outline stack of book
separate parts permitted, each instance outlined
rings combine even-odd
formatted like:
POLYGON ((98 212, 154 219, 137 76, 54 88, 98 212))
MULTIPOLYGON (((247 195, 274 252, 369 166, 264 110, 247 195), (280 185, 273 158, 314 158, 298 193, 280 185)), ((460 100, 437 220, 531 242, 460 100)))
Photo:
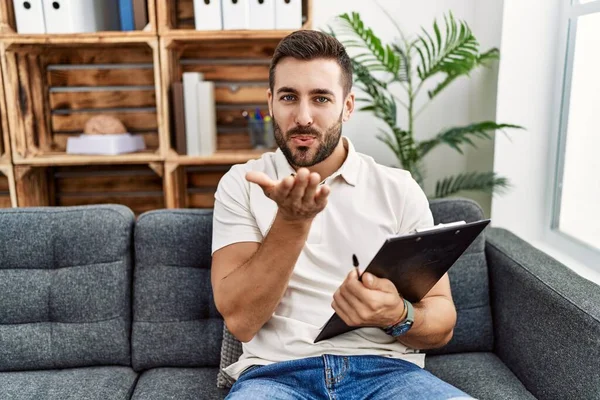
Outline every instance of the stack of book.
POLYGON ((197 72, 184 72, 183 77, 183 82, 176 82, 172 84, 171 93, 173 108, 173 125, 175 149, 180 155, 199 156, 211 156, 216 150, 216 136, 217 132, 216 121, 216 110, 214 88, 214 83, 210 81, 205 81, 202 74, 197 72))

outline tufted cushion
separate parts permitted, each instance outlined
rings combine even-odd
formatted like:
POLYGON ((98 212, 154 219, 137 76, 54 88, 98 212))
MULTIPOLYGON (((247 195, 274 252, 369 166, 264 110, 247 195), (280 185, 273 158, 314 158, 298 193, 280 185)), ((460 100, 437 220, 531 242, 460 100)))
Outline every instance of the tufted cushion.
MULTIPOLYGON (((489 293, 488 269, 485 254, 485 230, 455 263, 448 272, 450 280, 453 298, 457 311, 457 322, 452 340, 443 348, 428 351, 427 354, 438 354, 480 351, 493 351, 493 329, 489 293)), ((430 207, 436 224, 462 220, 469 222, 483 219, 484 215, 479 205, 475 201, 464 199, 439 199, 430 201, 430 207)))
POLYGON ((0 371, 10 371, 108 365, 130 365, 129 342, 130 316, 131 249, 134 215, 127 207, 115 205, 98 206, 26 208, 0 210, 0 326, 0 371))
POLYGON ((215 306, 210 278, 212 226, 212 210, 158 210, 145 213, 139 217, 135 230, 135 257, 132 344, 132 365, 136 371, 158 367, 218 367, 222 336, 223 321, 215 306))

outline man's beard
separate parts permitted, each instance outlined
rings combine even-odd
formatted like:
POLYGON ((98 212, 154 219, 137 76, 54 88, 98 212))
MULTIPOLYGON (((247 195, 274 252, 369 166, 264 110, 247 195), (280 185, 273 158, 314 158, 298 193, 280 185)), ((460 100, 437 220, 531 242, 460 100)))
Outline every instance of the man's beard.
POLYGON ((277 145, 282 151, 290 165, 294 167, 310 167, 323 161, 331 155, 338 144, 341 137, 342 129, 342 113, 337 121, 332 125, 323 133, 313 127, 297 126, 287 131, 284 135, 274 117, 272 118, 275 138, 277 145), (310 156, 311 148, 307 146, 299 146, 294 154, 287 141, 293 136, 299 135, 314 136, 318 140, 319 145, 312 157, 310 156))

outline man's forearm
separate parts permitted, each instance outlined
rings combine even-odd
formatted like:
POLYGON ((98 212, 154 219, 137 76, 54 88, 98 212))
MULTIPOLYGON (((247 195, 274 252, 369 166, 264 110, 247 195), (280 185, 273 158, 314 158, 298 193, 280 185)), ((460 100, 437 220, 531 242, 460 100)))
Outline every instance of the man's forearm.
POLYGON ((424 299, 420 302, 414 304, 414 323, 412 328, 406 334, 399 337, 398 341, 407 346, 414 349, 430 349, 444 346, 451 339, 456 320, 456 313, 454 305, 448 298, 441 296, 433 296, 424 299))
POLYGON ((292 273, 300 253, 306 241, 312 221, 290 222, 283 219, 278 213, 272 226, 260 247, 249 260, 224 278, 222 282, 222 291, 228 294, 227 309, 224 314, 225 319, 229 329, 242 341, 249 341, 271 317, 286 290, 292 273))

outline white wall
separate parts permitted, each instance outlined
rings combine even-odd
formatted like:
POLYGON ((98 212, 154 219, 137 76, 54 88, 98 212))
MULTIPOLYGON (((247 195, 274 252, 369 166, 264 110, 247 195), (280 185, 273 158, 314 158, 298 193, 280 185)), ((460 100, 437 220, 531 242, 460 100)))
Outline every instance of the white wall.
POLYGON ((502 31, 501 61, 498 86, 497 119, 512 121, 527 128, 526 132, 509 139, 501 135, 496 135, 494 170, 510 178, 515 186, 510 193, 492 203, 492 216, 496 225, 506 227, 530 242, 539 239, 544 223, 548 190, 547 186, 549 142, 548 137, 554 129, 555 89, 557 56, 556 51, 559 5, 559 0, 532 0, 528 1, 506 0, 504 12, 504 25, 511 27, 502 31))
MULTIPOLYGON (((445 13, 451 11, 457 19, 465 19, 482 45, 482 51, 492 47, 499 47, 502 16, 502 0, 481 2, 470 0, 443 0, 419 2, 404 0, 378 0, 381 5, 402 29, 404 33, 410 35, 420 32, 421 27, 431 30, 434 18, 441 22, 445 13)), ((461 125, 494 117, 495 105, 497 67, 490 70, 482 70, 473 75, 473 79, 463 78, 456 81, 434 100, 416 122, 416 138, 420 140, 431 138, 443 128, 461 125)), ((354 11, 359 12, 367 27, 371 27, 384 42, 389 42, 398 36, 396 29, 374 1, 354 0, 314 0, 313 5, 313 29, 325 29, 327 25, 332 23, 334 17, 342 13, 354 11)), ((467 150, 464 157, 448 147, 440 147, 429 154, 426 160, 428 177, 425 189, 428 194, 433 194, 436 180, 444 176, 471 170, 492 171, 492 141, 482 142, 481 150, 467 150)), ((358 151, 371 155, 381 164, 397 166, 396 159, 390 150, 376 138, 378 128, 384 126, 368 112, 355 113, 344 127, 344 134, 350 137, 358 151)), ((490 204, 490 196, 465 194, 481 203, 485 212, 489 216, 490 204)), ((400 126, 407 126, 406 113, 401 113, 399 120, 400 126)), ((398 87, 395 93, 399 96, 404 92, 398 87)))

